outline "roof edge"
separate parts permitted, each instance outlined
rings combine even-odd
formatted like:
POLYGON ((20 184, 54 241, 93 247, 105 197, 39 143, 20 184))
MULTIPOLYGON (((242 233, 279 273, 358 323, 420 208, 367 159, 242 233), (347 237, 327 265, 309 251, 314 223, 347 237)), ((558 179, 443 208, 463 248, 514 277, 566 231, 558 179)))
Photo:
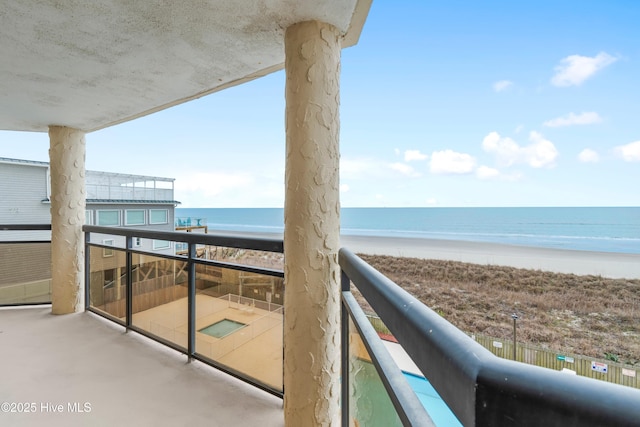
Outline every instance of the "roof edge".
POLYGON ((372 0, 357 0, 357 3, 354 9, 354 12, 351 19, 349 28, 343 38, 343 48, 351 47, 357 44, 358 42, 372 4, 372 0))

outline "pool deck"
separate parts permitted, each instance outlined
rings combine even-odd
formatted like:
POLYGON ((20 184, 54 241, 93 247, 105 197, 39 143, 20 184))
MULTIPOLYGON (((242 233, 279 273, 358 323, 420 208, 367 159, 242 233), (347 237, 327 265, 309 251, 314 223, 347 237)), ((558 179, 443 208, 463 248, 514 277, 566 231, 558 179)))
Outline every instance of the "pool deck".
POLYGON ((400 368, 404 372, 412 374, 417 376, 424 377, 423 373, 419 369, 400 344, 394 342, 383 340, 383 343, 396 363, 400 368))

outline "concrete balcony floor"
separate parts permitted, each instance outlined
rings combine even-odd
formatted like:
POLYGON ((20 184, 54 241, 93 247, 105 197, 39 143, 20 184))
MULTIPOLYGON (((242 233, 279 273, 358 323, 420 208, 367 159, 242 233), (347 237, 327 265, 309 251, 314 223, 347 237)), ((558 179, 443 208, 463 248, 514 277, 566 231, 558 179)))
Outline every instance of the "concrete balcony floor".
POLYGON ((0 425, 23 426, 112 426, 116 425, 145 426, 284 426, 282 400, 199 362, 187 363, 186 356, 165 347, 134 332, 125 333, 123 328, 90 313, 55 316, 50 313, 50 305, 25 308, 0 308, 0 402, 3 406, 0 416, 0 425), (25 405, 36 411, 32 413, 7 413, 5 402, 16 404, 10 409, 23 410, 25 405), (84 403, 90 404, 90 413, 84 403))

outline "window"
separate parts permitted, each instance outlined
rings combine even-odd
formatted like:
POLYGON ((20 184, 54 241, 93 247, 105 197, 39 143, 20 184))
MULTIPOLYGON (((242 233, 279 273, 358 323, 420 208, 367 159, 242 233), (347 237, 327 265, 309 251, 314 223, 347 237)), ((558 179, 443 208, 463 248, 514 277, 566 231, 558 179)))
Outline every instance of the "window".
POLYGON ((132 240, 132 246, 136 248, 142 247, 141 246, 141 238, 139 237, 133 237, 132 240))
POLYGON ((153 250, 166 249, 170 248, 171 246, 171 242, 166 240, 153 240, 153 250))
POLYGON ((168 210, 164 209, 151 209, 149 212, 149 223, 152 224, 164 224, 168 223, 168 210))
POLYGON ((145 225, 145 210, 125 210, 125 225, 145 225))
POLYGON ((93 211, 91 210, 85 210, 85 225, 93 225, 93 211))
POLYGON ((96 219, 97 225, 102 226, 120 226, 120 211, 116 210, 97 210, 96 213, 96 219))
MULTIPOLYGON (((114 255, 114 250, 110 248, 104 248, 103 251, 103 257, 110 257, 114 255)), ((113 246, 114 244, 114 239, 105 239, 104 241, 103 239, 103 244, 106 245, 113 246)))

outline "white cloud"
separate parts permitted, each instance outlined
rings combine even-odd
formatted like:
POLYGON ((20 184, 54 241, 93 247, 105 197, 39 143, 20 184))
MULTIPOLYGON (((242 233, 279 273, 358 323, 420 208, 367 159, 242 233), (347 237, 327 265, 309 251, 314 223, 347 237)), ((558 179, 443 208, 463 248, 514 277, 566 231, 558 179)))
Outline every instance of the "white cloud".
POLYGON ((640 162, 640 141, 636 141, 625 145, 618 146, 614 148, 614 152, 620 157, 624 160, 628 162, 640 162))
POLYGON ((555 67, 556 73, 551 80, 552 84, 559 87, 574 86, 582 85, 581 84, 600 70, 616 62, 618 58, 612 56, 604 52, 600 52, 594 57, 590 57, 578 55, 571 55, 561 60, 560 65, 555 67))
POLYGON ((214 172, 197 172, 191 174, 183 175, 175 179, 175 191, 201 191, 206 195, 217 195, 223 192, 232 189, 249 186, 254 180, 250 174, 241 172, 236 173, 214 172))
POLYGON ((398 172, 399 172, 404 175, 414 177, 420 176, 420 173, 416 172, 411 166, 403 163, 397 162, 389 165, 389 168, 398 172))
POLYGON ((503 91, 507 89, 514 84, 512 82, 508 80, 500 80, 502 81, 494 82, 493 87, 494 91, 499 92, 503 91))
POLYGON ((591 149, 588 148, 581 151, 578 156, 579 161, 585 163, 595 163, 599 161, 599 156, 597 152, 591 149))
POLYGON ((558 155, 558 152, 553 143, 545 138, 540 134, 536 132, 530 132, 529 140, 532 143, 523 147, 519 146, 513 139, 506 137, 502 137, 496 132, 492 132, 483 139, 482 146, 485 151, 496 155, 499 163, 505 166, 510 166, 519 163, 524 163, 534 168, 549 167, 553 166, 558 155))
POLYGON ((426 203, 429 205, 437 205, 437 199, 433 198, 428 198, 430 199, 427 199, 426 203))
POLYGON ((477 168, 476 173, 477 177, 481 179, 488 179, 495 178, 500 176, 500 171, 494 168, 492 168, 485 166, 481 166, 477 168))
POLYGON ((551 167, 555 166, 555 160, 558 156, 558 152, 554 145, 551 141, 547 140, 540 134, 534 131, 531 131, 529 140, 533 143, 523 148, 523 150, 525 157, 525 162, 534 168, 551 167))
POLYGON ((376 160, 366 158, 354 159, 349 159, 342 157, 340 160, 340 175, 342 179, 362 179, 373 175, 377 175, 382 165, 376 160))
POLYGON ((397 157, 398 156, 399 156, 401 152, 400 151, 398 148, 395 148, 394 151, 397 157))
POLYGON ((468 174, 473 172, 477 161, 469 154, 455 152, 449 149, 446 150, 433 152, 431 156, 430 171, 435 174, 468 174))
POLYGON ((404 158, 405 162, 407 162, 417 160, 425 160, 429 157, 427 155, 422 153, 418 150, 406 150, 404 154, 404 158))
POLYGON ((349 185, 345 184, 341 184, 340 187, 340 192, 345 193, 349 191, 350 189, 349 185))
POLYGON ((483 140, 482 147, 485 151, 496 154, 499 163, 505 166, 510 166, 518 161, 521 149, 517 143, 513 139, 506 137, 502 137, 496 132, 490 132, 483 140))
POLYGON ((476 175, 478 179, 485 180, 517 181, 522 178, 522 174, 518 172, 507 174, 502 173, 497 169, 482 165, 476 169, 476 175))
POLYGON ((240 194, 253 194, 255 179, 250 173, 244 172, 236 172, 232 173, 220 172, 197 172, 176 176, 175 187, 176 199, 180 201, 183 207, 190 207, 197 206, 207 203, 212 206, 217 206, 219 201, 225 198, 235 198, 240 194))
POLYGON ((580 125, 593 124, 602 122, 602 118, 595 112, 585 112, 578 114, 572 112, 567 115, 563 116, 544 122, 544 126, 551 127, 558 127, 576 125, 580 125))

